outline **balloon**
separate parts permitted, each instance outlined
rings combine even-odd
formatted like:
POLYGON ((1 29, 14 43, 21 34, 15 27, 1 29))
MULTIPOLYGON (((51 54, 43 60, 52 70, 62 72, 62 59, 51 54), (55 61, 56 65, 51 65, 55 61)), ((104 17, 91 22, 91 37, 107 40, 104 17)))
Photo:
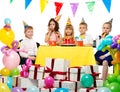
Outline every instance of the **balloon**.
POLYGON ((28 71, 29 67, 28 69, 27 65, 23 64, 22 67, 22 71, 28 71))
POLYGON ((20 74, 20 70, 17 68, 13 68, 11 71, 10 75, 12 76, 16 76, 20 74))
POLYGON ((102 87, 98 89, 97 92, 111 92, 110 89, 109 89, 106 87, 102 87))
POLYGON ((117 47, 118 50, 120 50, 120 44, 118 44, 117 47))
POLYGON ((15 88, 12 88, 11 92, 25 92, 21 89, 23 88, 17 87, 13 87, 15 88))
POLYGON ((53 92, 69 92, 69 90, 65 88, 58 88, 53 92))
POLYGON ((9 76, 10 74, 10 70, 7 68, 2 68, 1 71, 1 75, 4 76, 9 76))
POLYGON ((103 86, 106 87, 110 86, 109 85, 109 84, 108 80, 107 80, 103 82, 103 86))
POLYGON ((117 77, 117 81, 120 85, 120 75, 118 75, 117 77))
POLYGON ((113 43, 113 45, 112 43, 110 47, 113 48, 111 49, 117 48, 118 43, 117 45, 117 43, 113 43))
POLYGON ((108 82, 110 83, 115 82, 117 77, 113 74, 109 74, 107 77, 108 82))
POLYGON ((7 77, 7 82, 6 83, 10 90, 12 89, 12 85, 13 81, 12 83, 12 77, 7 77))
POLYGON ((28 71, 21 71, 20 74, 20 76, 27 78, 29 75, 28 71))
POLYGON ((12 30, 8 31, 5 30, 5 28, 2 28, 0 31, 0 41, 6 45, 11 48, 12 46, 12 42, 14 41, 15 35, 13 31, 12 30))
POLYGON ((91 87, 94 81, 93 77, 89 74, 84 74, 81 79, 81 83, 83 87, 88 88, 86 87, 91 87))
POLYGON ((2 83, 0 83, 0 92, 10 92, 10 90, 6 84, 2 83))
POLYGON ((11 24, 11 20, 9 18, 5 18, 4 23, 7 24, 11 24))
POLYGON ((37 86, 33 86, 28 88, 27 88, 26 92, 39 92, 39 88, 35 87, 37 86))
POLYGON ((32 60, 31 59, 27 59, 26 62, 26 64, 29 68, 32 64, 32 60))
POLYGON ((120 85, 116 82, 112 82, 114 83, 109 83, 111 84, 107 87, 112 91, 110 92, 119 92, 120 88, 120 85))
POLYGON ((20 61, 20 55, 19 57, 18 53, 11 49, 8 50, 9 54, 8 52, 9 55, 4 55, 3 58, 3 63, 5 67, 11 70, 11 69, 15 68, 19 65, 20 61))
POLYGON ((54 81, 54 79, 50 76, 49 76, 44 79, 45 87, 49 88, 53 87, 54 81))

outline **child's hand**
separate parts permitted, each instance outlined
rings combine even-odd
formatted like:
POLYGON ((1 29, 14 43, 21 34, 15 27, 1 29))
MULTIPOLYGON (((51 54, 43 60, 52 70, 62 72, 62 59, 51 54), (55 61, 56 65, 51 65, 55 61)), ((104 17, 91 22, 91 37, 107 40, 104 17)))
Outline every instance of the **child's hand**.
POLYGON ((98 58, 103 59, 106 57, 103 55, 98 58))
POLYGON ((34 60, 37 58, 34 56, 28 56, 29 59, 34 60))

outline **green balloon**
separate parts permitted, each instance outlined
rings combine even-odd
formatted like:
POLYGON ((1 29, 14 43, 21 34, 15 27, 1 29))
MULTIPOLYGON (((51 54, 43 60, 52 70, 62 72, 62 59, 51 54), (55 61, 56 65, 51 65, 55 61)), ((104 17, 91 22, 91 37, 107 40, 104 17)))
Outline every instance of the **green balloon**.
POLYGON ((120 75, 118 75, 117 77, 117 81, 120 85, 120 75))
POLYGON ((107 87, 112 91, 110 92, 120 92, 120 85, 116 82, 112 82, 114 83, 109 83, 111 84, 107 87))
POLYGON ((108 87, 110 83, 109 84, 108 80, 107 80, 103 82, 103 87, 108 87))
POLYGON ((10 72, 10 76, 16 76, 20 74, 20 70, 17 68, 13 68, 10 72))
POLYGON ((113 74, 109 74, 107 77, 108 82, 111 83, 116 81, 117 79, 117 77, 113 74))

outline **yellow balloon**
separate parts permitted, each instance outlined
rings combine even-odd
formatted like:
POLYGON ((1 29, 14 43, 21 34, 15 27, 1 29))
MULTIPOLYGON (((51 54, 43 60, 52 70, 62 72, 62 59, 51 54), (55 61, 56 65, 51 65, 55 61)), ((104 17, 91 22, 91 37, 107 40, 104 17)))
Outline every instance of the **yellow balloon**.
POLYGON ((4 28, 3 27, 0 31, 0 41, 5 44, 9 47, 11 48, 13 46, 11 45, 14 40, 15 36, 13 31, 11 30, 9 30, 9 31, 4 28))
POLYGON ((0 92, 10 92, 10 90, 6 84, 2 83, 0 83, 0 92))
POLYGON ((1 71, 1 75, 4 76, 9 76, 10 74, 10 70, 7 68, 2 68, 1 71))

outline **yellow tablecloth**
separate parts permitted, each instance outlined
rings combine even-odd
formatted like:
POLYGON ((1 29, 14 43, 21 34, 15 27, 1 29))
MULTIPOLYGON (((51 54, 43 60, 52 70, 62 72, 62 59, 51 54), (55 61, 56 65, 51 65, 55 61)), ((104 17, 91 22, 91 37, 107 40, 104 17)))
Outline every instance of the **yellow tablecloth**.
POLYGON ((94 52, 92 47, 83 47, 75 46, 69 47, 71 46, 67 47, 69 46, 64 47, 66 46, 41 46, 38 48, 38 52, 36 58, 36 62, 34 63, 39 64, 43 66, 44 66, 46 61, 44 60, 47 58, 64 58, 68 60, 70 60, 70 66, 75 66, 90 65, 94 65, 96 64, 94 56, 94 52))

